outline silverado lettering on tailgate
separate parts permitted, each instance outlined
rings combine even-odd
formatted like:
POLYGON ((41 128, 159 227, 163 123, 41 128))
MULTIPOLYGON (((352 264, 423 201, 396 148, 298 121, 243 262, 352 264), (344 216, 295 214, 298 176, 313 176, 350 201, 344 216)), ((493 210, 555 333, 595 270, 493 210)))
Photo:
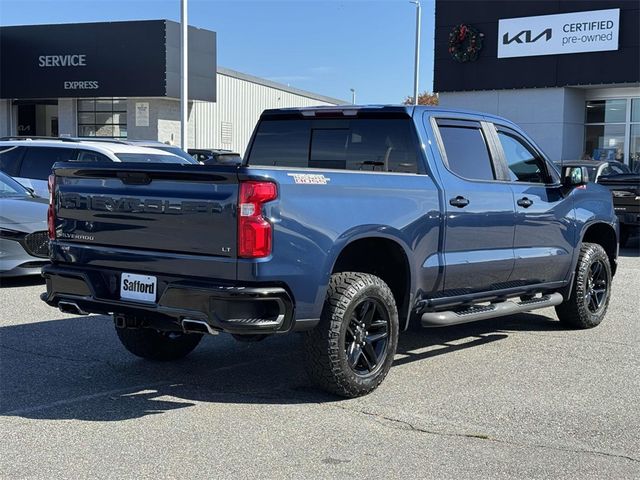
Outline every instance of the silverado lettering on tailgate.
POLYGON ((157 199, 153 198, 149 199, 130 197, 113 197, 101 195, 84 195, 73 193, 60 194, 60 207, 66 209, 102 211, 124 213, 147 213, 170 214, 193 213, 205 213, 214 214, 219 213, 223 210, 221 206, 218 202, 188 200, 182 201, 157 199))

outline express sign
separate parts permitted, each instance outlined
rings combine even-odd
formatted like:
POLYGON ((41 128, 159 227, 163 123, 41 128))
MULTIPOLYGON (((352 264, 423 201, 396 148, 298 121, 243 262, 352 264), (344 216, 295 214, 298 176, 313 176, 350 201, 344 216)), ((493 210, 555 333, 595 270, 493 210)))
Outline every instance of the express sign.
POLYGON ((620 9, 609 9, 594 11, 578 12, 563 14, 505 19, 499 20, 498 33, 498 58, 533 56, 616 50, 618 49, 619 20, 620 9))

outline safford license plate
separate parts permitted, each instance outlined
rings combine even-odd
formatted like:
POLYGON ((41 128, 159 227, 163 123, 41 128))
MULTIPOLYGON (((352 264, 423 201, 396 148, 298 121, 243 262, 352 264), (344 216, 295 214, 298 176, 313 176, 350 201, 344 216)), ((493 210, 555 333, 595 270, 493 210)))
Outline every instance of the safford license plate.
POLYGON ((133 274, 129 273, 122 273, 121 278, 121 284, 120 295, 121 299, 148 302, 155 302, 157 293, 157 277, 133 274))

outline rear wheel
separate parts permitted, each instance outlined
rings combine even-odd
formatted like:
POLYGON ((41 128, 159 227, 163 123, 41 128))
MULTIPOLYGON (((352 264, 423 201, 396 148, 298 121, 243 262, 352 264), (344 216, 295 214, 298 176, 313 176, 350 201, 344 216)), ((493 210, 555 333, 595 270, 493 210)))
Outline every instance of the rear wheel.
POLYGON ((158 361, 165 361, 176 360, 184 357, 194 350, 203 336, 199 334, 178 332, 168 332, 145 328, 116 328, 117 335, 121 342, 128 351, 135 355, 146 359, 158 361))
POLYGON ((305 366, 312 380, 327 391, 346 397, 357 397, 368 393, 375 389, 385 378, 391 366, 397 345, 398 331, 398 314, 393 294, 383 280, 373 275, 353 272, 345 272, 332 275, 320 322, 315 329, 305 334, 305 366))
POLYGON ((574 278, 574 282, 571 295, 566 301, 556 307, 556 312, 560 321, 569 327, 585 329, 594 327, 600 324, 606 313, 610 299, 611 285, 611 268, 607 254, 600 244, 584 243, 581 248, 574 278))

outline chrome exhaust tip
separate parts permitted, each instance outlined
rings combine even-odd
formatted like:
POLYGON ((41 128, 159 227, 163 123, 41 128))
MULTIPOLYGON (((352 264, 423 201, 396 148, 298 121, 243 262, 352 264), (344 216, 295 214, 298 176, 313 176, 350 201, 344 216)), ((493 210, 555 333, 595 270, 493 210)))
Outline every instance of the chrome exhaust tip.
POLYGON ((80 308, 75 302, 65 301, 59 301, 58 306, 59 310, 64 313, 80 315, 88 315, 88 313, 80 308))
POLYGON ((217 335, 219 332, 211 327, 207 322, 203 320, 191 319, 186 318, 181 321, 182 328, 185 333, 197 333, 204 334, 217 335))

